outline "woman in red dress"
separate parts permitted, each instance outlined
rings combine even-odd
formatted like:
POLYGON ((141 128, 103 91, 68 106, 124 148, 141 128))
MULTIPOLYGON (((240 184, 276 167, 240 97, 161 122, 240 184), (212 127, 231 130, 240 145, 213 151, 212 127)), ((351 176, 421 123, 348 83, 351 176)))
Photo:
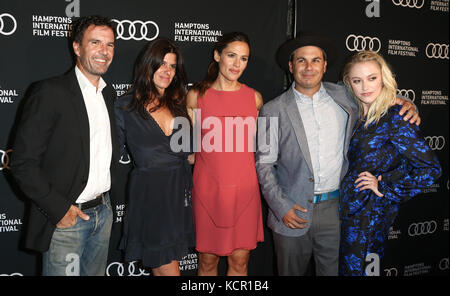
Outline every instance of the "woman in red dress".
POLYGON ((254 160, 254 135, 256 131, 256 122, 258 111, 263 103, 261 93, 237 81, 246 68, 250 55, 250 46, 248 36, 239 32, 232 32, 222 36, 215 45, 213 59, 210 65, 205 79, 196 85, 188 92, 187 99, 188 110, 200 132, 195 153, 196 160, 193 178, 193 206, 196 235, 196 248, 199 253, 198 275, 217 275, 217 268, 220 256, 227 256, 228 263, 227 275, 246 275, 250 251, 256 248, 258 242, 264 241, 260 195, 254 160))

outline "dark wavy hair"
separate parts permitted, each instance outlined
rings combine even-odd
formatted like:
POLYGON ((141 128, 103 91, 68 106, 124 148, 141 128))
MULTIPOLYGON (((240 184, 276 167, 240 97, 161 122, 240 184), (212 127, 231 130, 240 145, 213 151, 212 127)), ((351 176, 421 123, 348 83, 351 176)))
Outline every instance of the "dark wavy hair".
POLYGON ((219 67, 218 63, 214 59, 214 51, 217 51, 220 55, 224 49, 228 46, 228 44, 236 41, 245 42, 248 46, 250 51, 250 42, 249 38, 245 33, 239 32, 229 32, 220 37, 214 45, 212 56, 212 60, 208 67, 207 73, 204 79, 200 82, 195 84, 192 88, 199 92, 199 97, 202 97, 205 93, 211 86, 217 78, 219 71, 219 67))
POLYGON ((157 103, 148 112, 153 112, 162 107, 167 107, 174 117, 181 116, 190 119, 187 113, 186 104, 187 82, 182 55, 175 43, 165 37, 160 37, 146 44, 139 54, 134 67, 134 71, 131 89, 126 93, 133 95, 131 102, 127 107, 128 110, 138 110, 139 114, 145 119, 150 119, 149 115, 147 111, 147 106, 157 101, 157 103), (176 56, 176 69, 175 74, 171 83, 165 90, 163 95, 160 95, 155 85, 153 78, 155 72, 160 68, 164 61, 164 56, 169 53, 174 53, 176 56))
POLYGON ((86 30, 90 25, 101 26, 105 26, 111 28, 114 34, 114 38, 116 38, 116 27, 114 22, 110 18, 98 15, 93 15, 89 16, 86 16, 78 18, 74 21, 72 25, 71 36, 71 40, 76 43, 81 44, 84 34, 86 30))

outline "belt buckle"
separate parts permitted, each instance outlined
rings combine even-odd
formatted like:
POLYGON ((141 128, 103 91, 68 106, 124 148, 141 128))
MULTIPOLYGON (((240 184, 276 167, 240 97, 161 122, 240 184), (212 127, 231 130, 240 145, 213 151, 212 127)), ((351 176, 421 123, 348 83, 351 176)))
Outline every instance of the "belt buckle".
POLYGON ((314 203, 320 203, 326 201, 330 199, 329 196, 330 198, 330 193, 321 193, 323 194, 318 194, 314 196, 314 203))
POLYGON ((313 203, 316 204, 321 202, 322 200, 322 194, 316 194, 318 195, 314 195, 314 198, 313 203))
POLYGON ((102 193, 98 195, 93 199, 89 201, 82 203, 77 203, 76 205, 79 209, 84 210, 89 209, 98 205, 103 204, 105 203, 104 194, 105 193, 102 193), (97 201, 98 199, 99 201, 100 202, 95 205, 91 205, 97 201))
POLYGON ((100 194, 95 198, 101 199, 101 201, 99 205, 101 204, 105 204, 105 196, 104 192, 100 194))

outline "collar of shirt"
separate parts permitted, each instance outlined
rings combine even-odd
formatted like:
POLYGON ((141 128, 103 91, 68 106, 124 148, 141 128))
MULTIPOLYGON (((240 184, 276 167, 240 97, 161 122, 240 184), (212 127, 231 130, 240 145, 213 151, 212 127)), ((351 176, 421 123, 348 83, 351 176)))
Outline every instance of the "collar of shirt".
POLYGON ((318 103, 325 99, 328 95, 322 83, 321 84, 319 90, 313 95, 312 100, 310 97, 303 94, 298 91, 295 87, 295 81, 294 81, 291 86, 293 90, 296 102, 298 103, 305 104, 313 104, 313 99, 315 103, 318 103))
POLYGON ((106 85, 105 81, 100 76, 98 87, 97 89, 87 78, 81 71, 78 67, 79 66, 75 66, 75 73, 81 89, 82 91, 86 89, 88 89, 95 92, 95 93, 100 92, 102 92, 103 89, 106 85))

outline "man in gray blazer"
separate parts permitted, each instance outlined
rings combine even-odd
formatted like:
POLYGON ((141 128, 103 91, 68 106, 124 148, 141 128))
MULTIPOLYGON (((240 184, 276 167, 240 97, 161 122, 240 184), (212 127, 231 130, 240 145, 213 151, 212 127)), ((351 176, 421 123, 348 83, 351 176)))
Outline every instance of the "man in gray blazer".
MULTIPOLYGON (((281 46, 277 53, 277 60, 281 67, 293 74, 294 82, 288 90, 263 106, 259 113, 258 140, 258 149, 256 153, 256 167, 263 194, 269 206, 268 226, 272 228, 279 275, 304 275, 310 259, 314 254, 316 275, 338 275, 338 263, 340 227, 338 208, 339 196, 339 184, 348 169, 347 151, 353 128, 358 119, 358 107, 345 86, 321 81, 328 63, 336 55, 333 46, 323 37, 310 33, 300 33, 297 38, 288 41, 281 46)), ((411 103, 398 102, 404 105, 401 114, 408 110, 404 120, 420 121, 411 103)))

